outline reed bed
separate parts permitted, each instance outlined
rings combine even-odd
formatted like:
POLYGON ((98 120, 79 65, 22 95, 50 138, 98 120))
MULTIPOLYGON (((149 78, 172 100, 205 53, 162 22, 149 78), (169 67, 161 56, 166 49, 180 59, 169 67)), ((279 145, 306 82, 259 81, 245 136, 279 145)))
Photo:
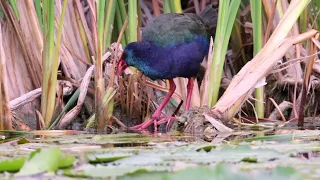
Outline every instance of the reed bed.
MULTIPOLYGON (((1 91, 0 129, 12 129, 28 131, 34 129, 57 129, 96 130, 101 133, 106 132, 116 132, 116 129, 134 125, 149 118, 169 88, 167 81, 152 81, 132 67, 124 77, 116 77, 115 66, 122 54, 123 49, 128 43, 141 40, 141 30, 153 17, 163 13, 198 13, 211 3, 218 9, 217 24, 212 30, 213 34, 209 56, 202 62, 202 69, 197 78, 191 103, 192 108, 208 107, 210 109, 204 115, 210 122, 214 119, 239 125, 244 125, 248 123, 271 122, 295 123, 304 126, 304 117, 317 117, 320 113, 318 106, 319 80, 320 68, 318 52, 320 45, 318 38, 320 3, 315 0, 270 0, 243 0, 224 1, 212 0, 99 0, 51 0, 45 1, 35 0, 21 1, 9 0, 0 0, 0 60, 0 87, 1 91)), ((187 81, 182 78, 175 78, 176 91, 164 113, 168 116, 184 114, 187 81)))

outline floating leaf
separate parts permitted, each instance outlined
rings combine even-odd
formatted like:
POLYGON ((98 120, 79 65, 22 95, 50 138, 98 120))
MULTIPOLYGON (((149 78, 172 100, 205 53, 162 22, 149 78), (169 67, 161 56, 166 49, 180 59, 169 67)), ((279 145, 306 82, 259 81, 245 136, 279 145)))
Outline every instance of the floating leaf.
POLYGON ((200 151, 203 150, 207 152, 211 151, 211 150, 216 148, 216 146, 212 145, 207 145, 209 146, 205 146, 197 149, 196 151, 200 151))
POLYGON ((133 155, 131 153, 119 152, 120 153, 114 152, 110 153, 106 152, 104 153, 88 153, 87 152, 86 157, 90 163, 94 163, 109 162, 115 161, 117 160, 131 156, 133 155))
POLYGON ((23 165, 26 159, 26 157, 16 157, 18 158, 7 159, 1 160, 0 163, 0 172, 16 172, 20 170, 20 169, 23 165))
POLYGON ((204 166, 189 168, 176 172, 171 173, 169 172, 162 172, 142 173, 137 171, 137 172, 128 176, 119 179, 125 180, 128 179, 128 180, 135 179, 162 180, 162 179, 169 180, 181 179, 186 180, 191 180, 198 179, 205 180, 218 179, 216 180, 232 179, 245 180, 250 178, 246 177, 244 173, 233 170, 228 165, 224 164, 219 164, 214 168, 204 167, 204 166))
POLYGON ((75 161, 76 160, 74 156, 69 154, 62 154, 62 156, 60 158, 59 164, 59 168, 66 168, 72 166, 75 161))
POLYGON ((290 167, 277 166, 273 171, 272 175, 270 176, 273 176, 269 179, 279 179, 288 180, 286 179, 295 180, 299 180, 303 178, 301 176, 294 168, 290 167))
POLYGON ((53 149, 43 149, 39 151, 40 152, 34 154, 32 158, 24 164, 20 171, 16 175, 18 176, 31 175, 44 172, 53 172, 57 171, 59 166, 61 154, 61 150, 56 148, 51 148, 53 149))
POLYGON ((91 165, 89 166, 83 167, 83 169, 81 170, 68 170, 64 171, 64 175, 66 175, 72 177, 95 177, 93 178, 102 177, 113 177, 122 176, 129 173, 133 173, 140 169, 144 169, 142 168, 131 166, 119 166, 121 167, 113 166, 105 166, 99 165, 95 166, 91 165))
POLYGON ((19 144, 25 144, 31 142, 25 138, 22 138, 16 142, 19 144))

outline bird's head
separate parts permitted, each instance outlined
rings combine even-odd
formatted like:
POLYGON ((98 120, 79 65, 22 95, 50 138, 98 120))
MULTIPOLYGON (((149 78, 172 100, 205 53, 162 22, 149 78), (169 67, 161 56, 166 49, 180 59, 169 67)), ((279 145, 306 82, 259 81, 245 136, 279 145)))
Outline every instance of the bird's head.
POLYGON ((124 50, 122 55, 118 63, 117 68, 117 72, 116 70, 117 76, 119 76, 124 72, 127 67, 132 66, 133 66, 139 69, 142 63, 141 64, 143 58, 145 55, 145 54, 149 52, 148 49, 150 49, 150 45, 149 43, 139 42, 133 42, 129 44, 128 44, 124 50))

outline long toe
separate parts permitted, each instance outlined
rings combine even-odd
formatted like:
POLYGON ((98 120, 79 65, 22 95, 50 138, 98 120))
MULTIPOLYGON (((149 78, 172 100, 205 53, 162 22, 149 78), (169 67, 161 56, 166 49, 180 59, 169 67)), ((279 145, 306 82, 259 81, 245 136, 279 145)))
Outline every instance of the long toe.
POLYGON ((153 123, 152 119, 150 119, 140 124, 129 128, 129 129, 134 130, 145 129, 153 123))
POLYGON ((173 117, 175 116, 171 117, 165 117, 161 119, 156 123, 159 125, 164 123, 168 123, 166 125, 166 129, 168 132, 171 122, 177 119, 177 117, 173 117))
POLYGON ((169 117, 167 121, 166 130, 169 131, 169 129, 171 122, 177 119, 177 117, 169 117))

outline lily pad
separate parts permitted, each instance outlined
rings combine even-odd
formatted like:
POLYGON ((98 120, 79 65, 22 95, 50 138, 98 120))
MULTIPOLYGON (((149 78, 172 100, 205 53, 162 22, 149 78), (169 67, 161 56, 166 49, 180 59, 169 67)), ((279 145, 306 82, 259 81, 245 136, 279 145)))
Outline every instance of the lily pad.
POLYGON ((106 152, 104 153, 87 153, 86 156, 87 160, 91 163, 111 162, 114 161, 131 156, 134 154, 123 152, 114 152, 110 153, 106 152))
POLYGON ((1 160, 0 163, 0 172, 15 172, 19 171, 21 167, 22 167, 25 162, 27 158, 25 157, 16 157, 18 158, 7 159, 1 160))
POLYGON ((59 168, 66 168, 72 166, 76 159, 73 155, 67 154, 62 154, 60 158, 59 164, 59 168))
POLYGON ((53 172, 57 171, 59 166, 61 154, 61 150, 57 148, 53 148, 51 149, 43 149, 37 153, 33 155, 31 159, 25 163, 24 164, 20 171, 16 174, 16 176, 20 176, 31 175, 44 172, 53 172))
POLYGON ((84 178, 91 177, 95 178, 108 177, 116 177, 125 175, 131 173, 133 173, 139 170, 143 170, 144 172, 143 168, 136 167, 132 166, 119 166, 121 167, 113 166, 103 166, 98 164, 97 166, 91 165, 85 166, 78 170, 68 170, 64 171, 64 175, 72 177, 86 177, 84 178))

